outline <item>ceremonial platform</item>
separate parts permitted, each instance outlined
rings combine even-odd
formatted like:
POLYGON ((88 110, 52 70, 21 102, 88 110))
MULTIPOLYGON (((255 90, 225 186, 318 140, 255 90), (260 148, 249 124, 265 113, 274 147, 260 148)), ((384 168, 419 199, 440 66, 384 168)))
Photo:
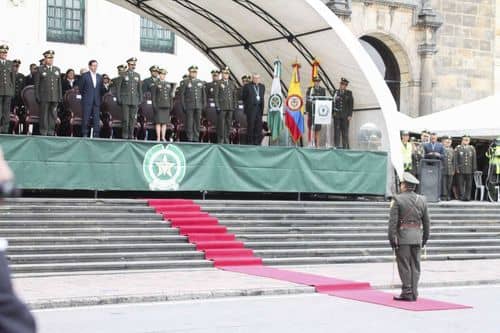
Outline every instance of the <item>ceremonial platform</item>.
POLYGON ((6 159, 16 175, 16 184, 20 189, 41 190, 141 191, 210 191, 235 192, 316 193, 354 195, 382 195, 386 194, 388 155, 384 152, 286 147, 176 143, 162 143, 147 141, 128 141, 122 140, 0 135, 0 144, 6 159))

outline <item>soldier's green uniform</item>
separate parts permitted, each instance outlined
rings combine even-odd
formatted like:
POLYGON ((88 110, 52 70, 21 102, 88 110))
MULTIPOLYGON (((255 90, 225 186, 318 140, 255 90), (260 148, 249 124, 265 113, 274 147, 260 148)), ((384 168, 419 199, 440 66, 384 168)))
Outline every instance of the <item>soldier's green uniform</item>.
POLYGON ((170 111, 172 107, 172 95, 171 88, 170 84, 166 81, 159 80, 152 88, 152 102, 154 110, 154 120, 155 124, 166 124, 170 122, 170 111))
POLYGON ((113 78, 110 83, 110 91, 115 98, 117 97, 117 87, 121 84, 121 80, 122 80, 125 74, 127 67, 124 65, 119 65, 117 66, 118 76, 113 78))
POLYGON ((208 101, 213 101, 215 104, 215 89, 217 84, 219 80, 219 76, 220 72, 217 70, 212 70, 211 72, 213 80, 212 81, 205 84, 205 93, 208 101))
MULTIPOLYGON (((123 117, 122 126, 122 138, 127 139, 134 139, 134 130, 136 125, 137 111, 143 95, 140 75, 129 67, 120 80, 117 86, 117 102, 121 105, 123 117)), ((137 63, 137 58, 131 58, 126 61, 130 65, 137 63)))
MULTIPOLYGON (((218 111, 217 118, 216 132, 217 132, 218 143, 223 144, 229 144, 229 135, 232 124, 234 110, 238 107, 238 91, 234 82, 230 80, 225 80, 223 79, 218 81, 214 88, 214 99, 217 111, 218 111)), ((225 68, 223 71, 224 74, 229 74, 229 69, 225 68)))
POLYGON ((420 274, 420 261, 421 247, 424 246, 429 238, 430 223, 426 201, 424 197, 419 195, 414 192, 414 188, 419 182, 414 176, 405 171, 402 182, 408 186, 406 191, 394 196, 391 203, 388 236, 391 245, 396 252, 396 256, 399 274, 402 282, 402 291, 400 296, 395 298, 396 300, 415 301, 418 296, 418 285, 420 274))
MULTIPOLYGON (((180 96, 182 108, 186 115, 186 132, 188 141, 195 142, 199 142, 199 137, 201 117, 201 111, 205 108, 206 100, 204 83, 200 79, 188 77, 180 87, 180 96)), ((197 66, 191 66, 189 69, 190 72, 197 72, 198 68, 197 66)))
POLYGON ((157 76, 153 76, 155 72, 158 76, 159 71, 159 67, 155 65, 150 67, 150 69, 151 77, 145 79, 142 84, 142 92, 145 93, 149 93, 151 94, 154 86, 158 81, 159 83, 159 79, 157 76))
MULTIPOLYGON (((8 133, 10 122, 10 115, 12 98, 14 97, 15 93, 15 83, 16 81, 15 72, 13 68, 14 64, 12 61, 4 59, 5 60, 0 59, 0 127, 0 133, 8 133)), ((9 49, 7 45, 0 45, 0 53, 6 55, 9 49)))
POLYGON ((458 182, 460 200, 465 201, 469 201, 471 198, 472 187, 473 173, 477 170, 477 166, 476 151, 474 147, 468 144, 464 145, 461 144, 455 148, 455 160, 456 166, 457 184, 458 182))
MULTIPOLYGON (((452 187, 453 181, 453 177, 455 173, 456 168, 455 161, 455 153, 454 149, 450 146, 444 148, 445 152, 445 155, 442 161, 442 183, 441 200, 447 201, 451 200, 452 187)), ((451 140, 451 137, 446 137, 445 140, 451 140)))
MULTIPOLYGON (((57 110, 58 104, 63 100, 61 80, 61 70, 57 67, 46 63, 38 67, 39 68, 35 78, 34 88, 35 92, 35 97, 40 106, 40 135, 55 135, 55 126, 57 118, 57 110)), ((45 51, 44 55, 47 60, 54 57, 54 51, 45 51)))

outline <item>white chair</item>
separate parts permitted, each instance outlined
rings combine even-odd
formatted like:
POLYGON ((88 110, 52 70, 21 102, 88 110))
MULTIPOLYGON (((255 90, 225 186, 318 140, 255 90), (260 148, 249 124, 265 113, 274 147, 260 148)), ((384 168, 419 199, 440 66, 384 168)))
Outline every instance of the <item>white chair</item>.
POLYGON ((475 173, 474 171, 474 176, 475 190, 475 194, 474 199, 478 201, 477 197, 479 193, 480 195, 479 201, 484 201, 485 187, 482 180, 482 174, 484 174, 480 171, 476 171, 475 173))

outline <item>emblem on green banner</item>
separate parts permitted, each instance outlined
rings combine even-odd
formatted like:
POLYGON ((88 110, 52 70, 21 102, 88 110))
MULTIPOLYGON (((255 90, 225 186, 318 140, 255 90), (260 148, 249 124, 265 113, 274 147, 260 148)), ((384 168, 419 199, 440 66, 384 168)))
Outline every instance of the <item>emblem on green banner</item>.
POLYGON ((185 175, 186 171, 186 162, 185 157, 181 149, 172 144, 165 146, 159 143, 148 150, 145 155, 143 163, 143 173, 145 178, 149 185, 150 189, 155 191, 168 190, 177 190, 185 175))

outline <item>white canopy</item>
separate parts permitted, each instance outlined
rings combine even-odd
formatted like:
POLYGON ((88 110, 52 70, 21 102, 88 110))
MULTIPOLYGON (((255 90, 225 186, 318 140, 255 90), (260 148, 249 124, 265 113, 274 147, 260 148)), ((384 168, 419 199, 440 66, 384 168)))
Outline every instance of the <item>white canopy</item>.
MULTIPOLYGON (((200 49, 219 67, 229 66, 236 80, 246 73, 259 72, 263 74, 263 83, 270 87, 274 60, 278 58, 283 62, 282 80, 285 89, 291 77, 292 63, 297 60, 303 65, 301 71, 303 90, 309 84, 311 69, 310 65, 315 57, 321 64, 320 75, 325 86, 331 93, 342 76, 348 78, 355 98, 355 109, 362 110, 355 113, 353 127, 357 128, 365 122, 375 123, 381 128, 383 137, 382 141, 383 149, 390 152, 392 162, 398 172, 402 172, 402 160, 399 145, 399 129, 397 123, 392 120, 398 112, 393 98, 383 79, 369 56, 352 33, 321 0, 147 0, 108 0, 114 3, 146 17, 174 31, 200 49)), ((352 129, 351 134, 354 140, 356 136, 352 129)))
POLYGON ((466 134, 475 137, 495 137, 500 135, 500 93, 477 101, 452 108, 440 112, 414 119, 413 122, 408 129, 416 132, 426 129, 436 131, 438 135, 444 135, 459 136, 466 134))

